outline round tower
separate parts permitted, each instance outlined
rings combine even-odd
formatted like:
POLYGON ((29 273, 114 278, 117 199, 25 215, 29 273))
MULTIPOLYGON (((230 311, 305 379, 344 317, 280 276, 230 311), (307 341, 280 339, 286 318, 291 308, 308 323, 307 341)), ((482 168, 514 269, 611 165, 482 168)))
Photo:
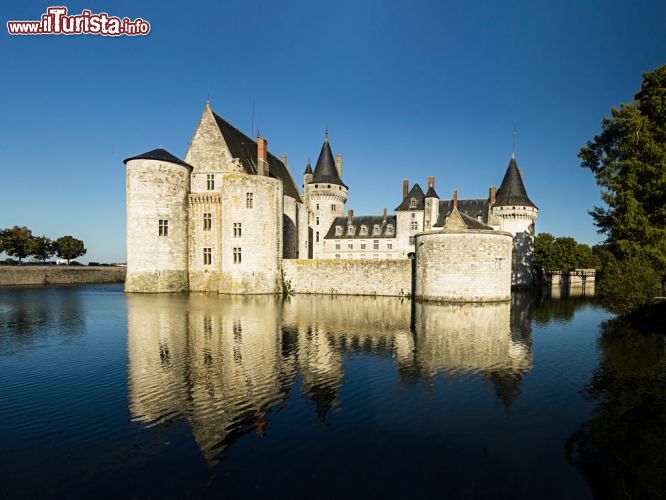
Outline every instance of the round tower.
POLYGON ((513 234, 512 269, 512 287, 523 288, 531 287, 533 282, 533 256, 535 225, 538 213, 538 208, 528 197, 522 178, 522 173, 519 169, 514 155, 513 154, 500 187, 496 193, 494 202, 491 206, 492 214, 500 220, 500 229, 513 234))
POLYGON ((304 178, 306 183, 304 188, 310 216, 309 226, 312 230, 312 238, 313 258, 323 258, 323 250, 324 238, 332 225, 336 217, 343 217, 348 194, 348 187, 341 181, 342 158, 339 154, 336 161, 333 156, 329 142, 327 132, 313 174, 308 174, 307 169, 304 178))
POLYGON ((180 292, 188 290, 188 216, 187 207, 192 167, 163 149, 156 149, 125 160, 126 169, 127 258, 127 275, 124 289, 129 292, 180 292))

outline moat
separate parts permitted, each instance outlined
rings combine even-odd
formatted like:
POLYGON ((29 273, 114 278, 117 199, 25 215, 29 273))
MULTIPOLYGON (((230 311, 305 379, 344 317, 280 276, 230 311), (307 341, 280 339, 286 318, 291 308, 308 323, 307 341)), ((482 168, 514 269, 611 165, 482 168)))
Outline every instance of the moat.
POLYGON ((223 297, 215 295, 125 295, 120 284, 0 289, 0 498, 49 497, 108 497, 131 498, 238 497, 339 498, 370 497, 525 498, 659 497, 663 492, 666 415, 666 358, 663 334, 639 332, 613 318, 590 297, 514 294, 511 302, 480 305, 442 305, 395 298, 295 296, 286 300, 270 297, 223 297))

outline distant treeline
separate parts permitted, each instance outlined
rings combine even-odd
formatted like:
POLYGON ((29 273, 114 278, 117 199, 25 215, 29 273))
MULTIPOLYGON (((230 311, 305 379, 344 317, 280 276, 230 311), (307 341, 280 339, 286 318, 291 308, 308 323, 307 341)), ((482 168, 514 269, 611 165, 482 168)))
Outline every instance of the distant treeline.
POLYGON ((15 227, 4 229, 0 229, 0 252, 16 258, 21 262, 25 258, 31 256, 43 262, 45 262, 55 255, 60 258, 67 260, 68 263, 72 260, 84 255, 87 251, 82 240, 77 239, 69 235, 63 236, 53 240, 45 236, 33 236, 32 231, 28 228, 24 226, 13 226, 15 227))
POLYGON ((549 233, 540 233, 535 237, 534 244, 534 266, 537 271, 567 271, 575 269, 595 269, 600 270, 602 266, 602 254, 606 251, 602 245, 591 247, 587 244, 579 243, 572 237, 556 237, 549 233))

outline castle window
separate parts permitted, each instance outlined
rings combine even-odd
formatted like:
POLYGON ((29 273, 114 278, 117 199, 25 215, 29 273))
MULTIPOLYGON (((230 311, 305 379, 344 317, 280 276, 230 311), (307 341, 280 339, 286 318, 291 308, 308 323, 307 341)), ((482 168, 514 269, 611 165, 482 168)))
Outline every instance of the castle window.
POLYGON ((234 247, 233 250, 233 260, 234 264, 240 264, 242 260, 241 253, 241 248, 239 247, 234 247))
POLYGON ((336 206, 337 205, 333 204, 331 206, 331 211, 334 212, 336 211, 336 206))
POLYGON ((319 216, 317 216, 316 219, 316 225, 319 225, 320 221, 319 216))
POLYGON ((203 216, 203 230, 206 231, 211 230, 212 224, 212 214, 210 213, 204 213, 203 216))
POLYGON ((168 220, 159 220, 158 228, 159 226, 158 232, 159 236, 168 236, 168 220))
POLYGON ((336 242, 335 247, 336 250, 340 250, 340 242, 336 242))
POLYGON ((379 250, 379 240, 373 240, 373 249, 377 250, 378 248, 379 250))
POLYGON ((360 234, 363 235, 367 235, 367 233, 368 229, 366 225, 362 225, 360 229, 360 234))
POLYGON ((388 224, 386 227, 386 234, 393 234, 393 226, 392 224, 388 224))
POLYGON ((352 236, 355 234, 355 226, 351 225, 349 225, 348 228, 348 234, 352 236))
POLYGON ((410 208, 416 208, 417 204, 417 200, 415 198, 411 198, 410 201, 410 208))
POLYGON ((316 242, 319 242, 319 233, 317 230, 316 235, 316 242))
POLYGON ((207 174, 207 190, 214 190, 215 179, 214 174, 207 174))
POLYGON ((212 261, 211 248, 203 248, 203 264, 206 265, 211 265, 212 261))
POLYGON ((253 193, 249 192, 247 193, 246 194, 246 208, 253 208, 253 193))
POLYGON ((343 231, 343 230, 342 226, 337 225, 335 231, 335 235, 338 236, 342 235, 343 231))
POLYGON ((373 233, 374 235, 378 235, 381 233, 381 229, 380 225, 376 224, 373 227, 373 233))
POLYGON ((393 248, 392 243, 387 243, 387 249, 391 250, 393 248))
POLYGON ((389 253, 387 256, 388 259, 391 259, 392 257, 391 253, 390 255, 389 253))
POLYGON ((316 206, 316 210, 319 210, 319 205, 317 202, 316 206))
POLYGON ((366 255, 365 254, 361 254, 360 258, 362 259, 366 259, 366 255))
POLYGON ((236 237, 241 237, 242 230, 241 223, 233 223, 233 236, 236 237))
POLYGON ((415 243, 415 238, 414 236, 410 236, 409 239, 409 245, 414 245, 415 243))
POLYGON ((330 184, 326 186, 328 187, 326 188, 329 188, 330 190, 331 186, 330 184))
POLYGON ((412 213, 411 216, 412 219, 415 219, 416 218, 416 214, 414 213, 412 213))
POLYGON ((353 249, 353 243, 348 243, 348 249, 351 249, 349 250, 353 249))
POLYGON ((410 224, 410 230, 418 230, 418 222, 414 221, 413 220, 410 224))
POLYGON ((335 254, 335 258, 338 259, 340 259, 340 254, 335 254))
POLYGON ((360 244, 360 246, 361 250, 365 250, 366 248, 366 243, 364 242, 360 244))

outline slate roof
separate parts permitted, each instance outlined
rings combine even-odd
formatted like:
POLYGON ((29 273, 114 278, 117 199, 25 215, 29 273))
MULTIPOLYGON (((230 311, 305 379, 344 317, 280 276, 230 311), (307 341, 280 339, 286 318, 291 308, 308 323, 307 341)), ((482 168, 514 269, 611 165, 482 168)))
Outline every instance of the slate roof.
POLYGON ((313 178, 310 184, 315 183, 326 183, 339 185, 347 187, 342 181, 339 176, 335 163, 328 139, 326 136, 314 170, 313 178))
POLYGON ((391 238, 395 238, 397 229, 396 224, 396 215, 387 215, 385 225, 383 215, 378 216, 353 216, 350 225, 347 217, 336 217, 333 222, 329 230, 324 237, 324 239, 368 239, 391 238), (380 226, 380 235, 375 235, 373 231, 375 223, 380 226), (342 235, 336 236, 336 226, 340 226, 344 229, 342 235), (361 235, 360 230, 362 225, 367 226, 367 234, 361 235), (388 225, 393 225, 393 231, 388 235, 386 229, 388 225), (348 228, 351 224, 354 228, 354 235, 349 234, 348 228))
POLYGON ((500 187, 496 194, 496 200, 494 206, 525 206, 537 208, 529 198, 520 174, 515 157, 512 157, 500 187))
POLYGON ((312 174, 313 172, 311 167, 310 160, 308 159, 306 167, 304 174, 312 174))
MULTIPOLYGON (((476 220, 478 216, 482 217, 481 221, 485 224, 488 224, 489 206, 489 199, 459 199, 457 202, 457 208, 460 213, 476 220)), ((452 210, 452 200, 440 200, 438 219, 434 225, 436 227, 442 227, 444 224, 446 219, 450 214, 452 210)))
POLYGON ((474 229, 491 230, 494 229, 483 222, 471 217, 463 212, 459 211, 460 216, 466 225, 468 229, 474 229))
POLYGON ((176 157, 176 156, 161 148, 155 149, 133 157, 128 158, 122 161, 126 164, 132 160, 143 159, 147 159, 163 161, 181 165, 186 167, 192 170, 194 168, 192 166, 176 157))
POLYGON ((407 211, 424 210, 425 205, 424 200, 425 196, 423 192, 418 183, 416 183, 408 193, 399 206, 395 208, 395 211, 407 211), (416 198, 416 207, 410 207, 410 201, 412 198, 416 198))
MULTIPOLYGON (((217 114, 213 113, 213 115, 233 158, 238 158, 248 174, 257 174, 257 146, 256 142, 229 123, 217 114)), ((298 190, 288 169, 277 157, 268 152, 269 176, 280 179, 283 184, 284 193, 297 201, 301 201, 298 190)))
POLYGON ((440 199, 439 198, 439 197, 434 189, 434 187, 429 187, 425 195, 425 198, 429 198, 432 197, 440 199))

